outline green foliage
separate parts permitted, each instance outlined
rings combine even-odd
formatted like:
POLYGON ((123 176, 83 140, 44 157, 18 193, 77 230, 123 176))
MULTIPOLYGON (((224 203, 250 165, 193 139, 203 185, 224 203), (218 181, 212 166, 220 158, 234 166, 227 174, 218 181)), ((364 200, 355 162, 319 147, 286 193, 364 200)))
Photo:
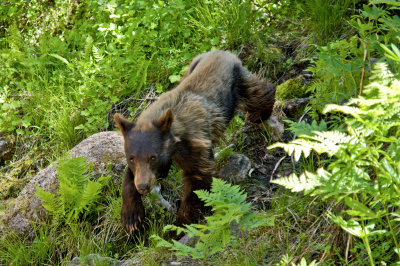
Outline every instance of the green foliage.
POLYGON ((37 190, 35 194, 43 201, 43 205, 54 217, 55 221, 68 223, 77 220, 83 213, 85 217, 92 211, 94 204, 98 198, 101 191, 104 186, 109 180, 109 176, 102 176, 96 181, 90 180, 89 176, 90 170, 87 169, 86 161, 86 157, 75 157, 77 158, 64 159, 60 160, 56 169, 58 174, 58 180, 59 186, 58 193, 54 194, 41 188, 36 186, 37 190))
POLYGON ((297 1, 302 3, 297 5, 301 10, 305 16, 310 17, 310 21, 306 24, 311 30, 314 36, 319 43, 325 44, 330 40, 338 38, 345 28, 347 15, 357 1, 341 0, 332 1, 328 0, 309 0, 307 1, 297 1))
MULTIPOLYGON (((8 183, 8 176, 19 160, 32 166, 11 173, 22 180, 48 164, 60 153, 65 152, 87 135, 111 129, 110 118, 114 111, 130 111, 131 117, 145 105, 149 95, 163 92, 178 82, 190 60, 199 53, 215 48, 235 50, 252 71, 268 74, 270 80, 277 81, 295 76, 311 60, 314 79, 306 93, 310 94, 313 118, 318 118, 329 103, 343 104, 351 97, 364 96, 343 106, 327 107, 338 115, 325 115, 331 128, 340 128, 334 132, 328 131, 325 121, 314 120, 312 124, 288 122, 290 131, 301 137, 290 144, 275 145, 284 148, 297 159, 307 156, 299 165, 308 171, 275 181, 297 192, 304 191, 312 195, 341 202, 344 207, 343 213, 333 213, 328 216, 336 223, 362 240, 349 247, 350 253, 358 255, 342 263, 364 264, 368 253, 378 262, 393 262, 398 251, 398 178, 400 154, 398 136, 398 98, 393 91, 400 68, 398 3, 394 1, 372 0, 359 11, 360 1, 286 0, 277 1, 261 0, 254 1, 226 0, 129 1, 125 0, 109 1, 44 1, 33 0, 2 3, 0 11, 0 132, 16 140, 14 159, 0 169, 0 177, 8 183), (389 63, 387 69, 380 67, 374 78, 375 85, 365 88, 376 60, 389 63), (317 52, 313 53, 312 43, 317 43, 317 52), (350 117, 345 120, 347 128, 342 125, 341 118, 350 117), (315 172, 314 164, 321 168, 315 172)), ((0 233, 0 264, 64 264, 74 257, 96 253, 117 258, 135 256, 153 265, 171 253, 156 253, 151 246, 144 248, 141 241, 129 241, 119 222, 121 199, 118 195, 119 184, 99 200, 98 194, 106 180, 102 180, 100 186, 90 179, 82 160, 62 171, 58 195, 39 190, 44 205, 53 215, 55 223, 37 228, 35 239, 0 233), (98 209, 98 222, 80 218, 91 213, 98 209)), ((294 258, 301 264, 314 259, 320 250, 322 263, 340 243, 335 239, 330 242, 320 232, 332 225, 321 226, 325 205, 307 196, 276 193, 273 197, 257 191, 257 203, 276 205, 271 212, 280 217, 273 230, 253 230, 254 239, 244 234, 242 247, 236 234, 232 235, 228 231, 247 231, 246 227, 235 230, 251 212, 244 202, 244 196, 224 194, 227 189, 223 186, 217 194, 206 195, 212 204, 220 207, 204 227, 195 225, 180 229, 199 237, 199 249, 168 243, 170 249, 204 258, 220 250, 222 262, 213 256, 218 263, 252 263, 251 253, 260 253, 253 263, 268 264, 287 253, 286 265, 294 258), (232 204, 216 198, 232 196, 236 200, 232 204), (320 219, 314 222, 308 210, 320 219), (295 217, 308 216, 307 223, 295 217), (225 247, 231 238, 233 246, 225 247), (281 245, 282 235, 286 244, 281 245)), ((164 224, 173 222, 173 217, 162 210, 154 211, 155 203, 146 202, 150 230, 142 238, 154 233, 164 237, 160 231, 164 224)), ((235 150, 246 151, 245 135, 239 131, 245 122, 236 115, 228 130, 226 141, 235 141, 235 150)), ((171 185, 172 198, 178 198, 179 186, 176 178, 171 185)), ((232 154, 232 148, 224 149, 222 144, 220 159, 232 154)), ((335 259, 326 263, 338 264, 335 259)))
MULTIPOLYGON (((351 21, 349 21, 350 25, 358 30, 360 37, 368 53, 368 56, 380 55, 386 52, 382 45, 382 44, 387 45, 391 43, 398 44, 398 38, 400 35, 400 20, 396 13, 399 8, 397 3, 394 1, 370 1, 372 5, 364 5, 360 15, 355 15, 351 21), (380 4, 382 5, 375 5, 380 4)), ((389 60, 389 65, 398 71, 399 69, 398 64, 389 60)))
POLYGON ((313 151, 319 154, 326 153, 332 157, 328 166, 324 169, 319 169, 316 174, 307 172, 298 177, 294 174, 287 178, 278 179, 272 182, 285 186, 293 191, 304 191, 313 195, 320 195, 325 199, 332 199, 345 204, 344 211, 348 216, 329 214, 331 219, 349 233, 362 239, 372 265, 377 260, 393 261, 397 255, 400 260, 399 247, 397 240, 399 211, 397 206, 400 199, 400 152, 399 147, 400 121, 400 82, 390 72, 385 64, 377 64, 370 82, 364 91, 364 96, 352 99, 346 105, 328 105, 323 112, 338 112, 349 116, 345 120, 347 127, 345 132, 332 131, 320 132, 314 132, 314 136, 303 135, 288 144, 279 143, 268 148, 280 147, 290 154, 294 154, 295 160, 299 160, 302 153, 307 158, 313 151), (375 235, 383 236, 378 240, 382 244, 389 244, 392 254, 390 258, 377 257, 373 249, 381 244, 370 245, 370 237, 375 235))
POLYGON ((33 241, 30 245, 26 245, 26 241, 19 236, 14 233, 4 234, 0 240, 0 262, 9 265, 41 265, 52 260, 49 257, 50 252, 55 249, 56 245, 56 237, 55 232, 48 228, 44 227, 40 227, 35 233, 35 237, 33 241))
POLYGON ((325 121, 321 120, 319 124, 316 120, 313 120, 311 124, 309 124, 304 121, 298 122, 294 122, 290 120, 285 120, 283 121, 289 124, 289 130, 295 134, 297 136, 304 135, 311 136, 315 136, 314 131, 317 131, 322 132, 327 130, 327 125, 325 121))
POLYGON ((333 103, 339 104, 351 97, 355 97, 362 93, 364 79, 370 75, 368 69, 372 69, 372 63, 384 54, 389 58, 388 63, 397 73, 400 69, 393 59, 396 58, 395 50, 391 50, 385 46, 398 43, 400 24, 399 18, 395 15, 395 11, 398 7, 389 1, 386 2, 387 6, 364 5, 360 15, 354 15, 348 23, 357 31, 360 37, 353 36, 348 39, 339 40, 328 43, 324 46, 317 46, 318 50, 316 54, 318 59, 310 70, 313 71, 315 79, 308 90, 312 94, 311 98, 312 112, 314 118, 318 117, 326 104, 333 103))
POLYGON ((214 254, 225 249, 228 244, 235 246, 240 244, 238 237, 232 232, 231 227, 237 226, 236 231, 242 234, 252 229, 262 226, 272 226, 274 221, 271 217, 267 217, 255 211, 251 211, 251 207, 250 203, 245 203, 247 195, 240 190, 239 186, 232 186, 219 179, 214 178, 210 192, 200 190, 196 192, 200 199, 204 201, 206 206, 210 206, 215 213, 211 216, 206 217, 206 225, 199 224, 185 225, 185 228, 169 225, 165 226, 163 230, 175 230, 178 234, 183 233, 187 234, 192 238, 199 238, 194 248, 174 240, 170 243, 156 235, 152 236, 158 243, 157 247, 164 247, 176 251, 178 255, 187 256, 189 255, 196 259, 205 259, 214 254))
POLYGON ((0 130, 8 134, 29 135, 40 135, 45 147, 56 147, 63 151, 69 149, 76 144, 84 137, 109 128, 108 113, 115 104, 134 94, 138 94, 147 86, 157 83, 157 92, 161 92, 179 80, 189 61, 197 54, 215 48, 236 49, 250 41, 259 42, 261 10, 257 10, 251 1, 209 1, 201 0, 179 1, 88 1, 84 3, 59 1, 42 2, 34 0, 32 1, 5 5, 0 12, 0 19, 5 22, 0 30, 0 69, 0 130))
POLYGON ((315 79, 309 87, 307 91, 311 93, 311 102, 314 117, 323 110, 324 106, 329 103, 340 103, 344 100, 357 95, 360 82, 362 59, 362 48, 359 47, 359 42, 355 36, 347 40, 343 40, 332 42, 324 46, 317 46, 318 50, 317 54, 318 58, 314 67, 310 67, 310 70, 314 72, 315 79))

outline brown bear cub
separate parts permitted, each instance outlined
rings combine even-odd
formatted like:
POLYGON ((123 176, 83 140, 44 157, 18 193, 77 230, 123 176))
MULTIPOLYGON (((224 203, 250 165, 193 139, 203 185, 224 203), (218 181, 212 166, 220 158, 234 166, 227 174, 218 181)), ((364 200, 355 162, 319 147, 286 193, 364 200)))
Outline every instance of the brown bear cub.
POLYGON ((203 206, 201 201, 193 191, 201 189, 209 190, 212 180, 215 175, 212 145, 221 137, 238 108, 247 114, 249 120, 256 123, 268 118, 272 111, 275 99, 275 86, 258 78, 243 67, 241 62, 236 55, 225 51, 211 51, 195 57, 177 87, 170 91, 163 94, 141 114, 136 122, 130 122, 119 114, 115 114, 114 120, 124 136, 126 158, 129 166, 124 177, 122 193, 123 201, 121 213, 121 219, 124 226, 129 231, 137 229, 143 220, 145 215, 141 195, 149 193, 155 184, 157 178, 167 177, 172 161, 183 170, 184 189, 177 220, 178 225, 195 223, 203 206))

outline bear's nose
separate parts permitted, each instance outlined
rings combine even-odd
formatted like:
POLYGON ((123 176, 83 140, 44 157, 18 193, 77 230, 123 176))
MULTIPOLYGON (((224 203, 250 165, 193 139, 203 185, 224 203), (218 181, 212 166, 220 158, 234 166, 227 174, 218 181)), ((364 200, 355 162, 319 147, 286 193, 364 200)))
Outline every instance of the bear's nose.
POLYGON ((143 194, 147 193, 149 189, 149 185, 147 184, 138 184, 137 188, 139 192, 139 193, 143 194))

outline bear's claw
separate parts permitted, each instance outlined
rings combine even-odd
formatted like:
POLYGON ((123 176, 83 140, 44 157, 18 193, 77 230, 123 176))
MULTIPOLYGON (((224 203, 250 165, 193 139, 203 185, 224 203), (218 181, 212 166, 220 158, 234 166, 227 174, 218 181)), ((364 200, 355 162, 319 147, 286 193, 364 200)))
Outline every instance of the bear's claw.
POLYGON ((144 208, 141 202, 140 203, 136 202, 136 203, 128 205, 129 204, 123 204, 121 212, 121 220, 124 227, 127 231, 131 232, 139 229, 140 226, 144 217, 144 208))

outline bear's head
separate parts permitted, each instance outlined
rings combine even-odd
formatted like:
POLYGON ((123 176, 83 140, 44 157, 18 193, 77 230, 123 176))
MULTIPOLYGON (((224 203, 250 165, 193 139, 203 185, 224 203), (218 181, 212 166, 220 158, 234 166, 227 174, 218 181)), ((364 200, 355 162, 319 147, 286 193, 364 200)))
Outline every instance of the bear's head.
POLYGON ((144 194, 149 193, 154 186, 157 178, 162 178, 166 176, 171 165, 171 157, 174 141, 174 137, 171 131, 171 127, 174 117, 171 109, 167 109, 161 117, 153 121, 142 121, 135 123, 128 120, 119 114, 114 114, 114 120, 117 126, 122 132, 124 139, 124 145, 125 153, 128 165, 134 176, 135 186, 140 194, 144 194))

